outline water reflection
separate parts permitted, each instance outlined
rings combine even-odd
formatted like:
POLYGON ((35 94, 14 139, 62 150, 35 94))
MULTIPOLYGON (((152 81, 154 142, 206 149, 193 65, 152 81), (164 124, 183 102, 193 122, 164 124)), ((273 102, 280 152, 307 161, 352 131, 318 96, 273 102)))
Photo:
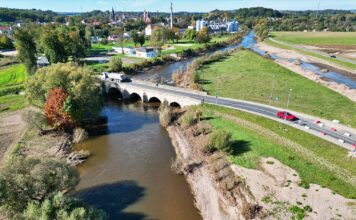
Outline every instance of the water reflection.
POLYGON ((106 135, 96 136, 81 144, 76 145, 76 149, 88 149, 92 154, 88 161, 79 168, 81 175, 81 180, 76 190, 78 197, 89 203, 103 208, 111 215, 111 219, 183 219, 192 220, 201 218, 193 203, 193 197, 183 176, 173 173, 170 168, 170 161, 175 155, 171 141, 166 131, 159 125, 158 120, 157 108, 146 106, 140 103, 124 104, 117 101, 109 101, 102 112, 102 116, 108 117, 106 135))

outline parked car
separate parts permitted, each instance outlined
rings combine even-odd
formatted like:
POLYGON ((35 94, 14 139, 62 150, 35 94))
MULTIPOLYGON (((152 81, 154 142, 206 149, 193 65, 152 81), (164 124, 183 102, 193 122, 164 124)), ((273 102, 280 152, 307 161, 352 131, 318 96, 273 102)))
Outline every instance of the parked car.
POLYGON ((285 111, 281 111, 277 112, 277 117, 282 118, 280 119, 284 119, 290 121, 294 121, 298 119, 297 117, 290 113, 285 111))
POLYGON ((330 55, 331 58, 336 58, 336 55, 330 55))

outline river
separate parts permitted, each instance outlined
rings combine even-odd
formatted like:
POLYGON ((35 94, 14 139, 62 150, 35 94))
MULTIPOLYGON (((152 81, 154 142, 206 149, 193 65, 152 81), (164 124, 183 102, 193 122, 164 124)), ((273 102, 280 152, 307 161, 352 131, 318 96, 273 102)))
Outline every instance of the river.
POLYGON ((104 135, 93 137, 81 144, 76 145, 76 149, 87 149, 93 154, 87 162, 80 166, 81 180, 76 190, 76 195, 87 203, 103 210, 110 214, 110 219, 181 219, 192 220, 201 218, 193 203, 194 199, 183 176, 173 173, 170 168, 170 160, 176 156, 167 132, 159 125, 157 109, 145 106, 141 103, 123 104, 116 100, 107 101, 101 115, 108 117, 108 126, 104 135))
MULTIPOLYGON (((190 62, 197 58, 191 58, 189 59, 165 65, 134 76, 134 79, 151 81, 160 82, 167 84, 174 84, 172 80, 172 75, 176 70, 181 69, 185 69, 190 62)), ((330 68, 330 71, 327 73, 322 73, 323 66, 315 63, 310 63, 301 61, 301 67, 314 73, 322 77, 322 79, 329 81, 333 81, 338 83, 343 84, 352 89, 356 89, 356 75, 354 74, 339 70, 335 68, 330 68)), ((256 42, 254 38, 254 32, 252 31, 247 35, 245 36, 240 44, 233 45, 219 50, 217 51, 224 51, 233 49, 237 47, 241 46, 247 49, 250 49, 262 56, 267 54, 256 46, 256 42)), ((277 56, 272 54, 270 58, 274 60, 283 58, 277 56)), ((286 60, 292 63, 297 60, 291 59, 286 60)))

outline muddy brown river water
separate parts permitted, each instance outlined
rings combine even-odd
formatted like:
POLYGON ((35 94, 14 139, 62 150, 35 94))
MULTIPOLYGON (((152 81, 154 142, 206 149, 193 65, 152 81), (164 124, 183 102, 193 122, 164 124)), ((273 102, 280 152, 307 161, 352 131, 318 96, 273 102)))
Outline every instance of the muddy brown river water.
POLYGON ((193 203, 194 199, 183 176, 175 174, 170 168, 170 160, 175 157, 174 149, 166 131, 159 125, 157 109, 144 106, 140 103, 130 104, 123 104, 116 101, 108 101, 101 115, 108 117, 108 126, 105 134, 94 137, 75 147, 79 149, 87 149, 93 154, 86 163, 80 166, 81 180, 76 190, 76 195, 88 204, 104 210, 110 215, 110 219, 164 219, 185 220, 202 219, 193 203))

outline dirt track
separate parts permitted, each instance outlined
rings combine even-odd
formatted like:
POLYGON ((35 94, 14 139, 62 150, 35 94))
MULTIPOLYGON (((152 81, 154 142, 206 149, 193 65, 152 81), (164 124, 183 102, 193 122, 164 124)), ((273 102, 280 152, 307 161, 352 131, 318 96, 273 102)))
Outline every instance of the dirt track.
POLYGON ((23 133, 26 127, 26 124, 23 119, 23 111, 16 111, 14 112, 4 113, 0 114, 0 165, 3 163, 7 156, 11 151, 11 150, 23 133))

